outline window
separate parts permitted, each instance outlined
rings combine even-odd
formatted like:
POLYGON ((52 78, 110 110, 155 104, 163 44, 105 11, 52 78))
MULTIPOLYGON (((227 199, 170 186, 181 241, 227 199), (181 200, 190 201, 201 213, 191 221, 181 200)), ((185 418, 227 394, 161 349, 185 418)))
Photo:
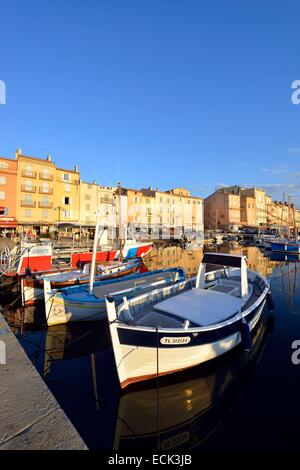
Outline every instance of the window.
POLYGON ((8 163, 6 162, 0 162, 0 168, 5 169, 9 168, 8 167, 8 163))
POLYGON ((48 218, 48 210, 43 210, 42 213, 42 217, 44 218, 48 218))
POLYGON ((0 176, 0 185, 5 185, 6 183, 6 177, 4 176, 0 176))
POLYGON ((0 191, 0 200, 5 200, 6 198, 6 193, 4 191, 0 191))
POLYGON ((8 208, 0 207, 0 216, 8 216, 8 208))
POLYGON ((27 190, 31 191, 33 189, 33 185, 32 180, 26 180, 25 183, 25 190, 27 190))
POLYGON ((90 204, 86 204, 85 206, 85 210, 88 211, 90 211, 91 207, 90 204))
POLYGON ((25 217, 31 217, 32 214, 32 210, 30 209, 25 209, 24 214, 25 217))
POLYGON ((66 181, 71 181, 71 175, 66 173, 64 173, 63 176, 63 180, 66 181))
POLYGON ((65 184, 65 192, 70 192, 70 184, 65 184))
POLYGON ((64 197, 64 205, 70 205, 71 203, 71 198, 69 197, 64 197))
POLYGON ((32 202, 32 195, 31 194, 27 194, 24 196, 24 200, 27 202, 32 202))
POLYGON ((71 211, 69 210, 63 210, 62 213, 63 218, 68 219, 72 218, 71 217, 71 211))
POLYGON ((33 175, 33 167, 30 165, 26 165, 25 168, 25 170, 27 174, 27 176, 33 175))
POLYGON ((85 200, 86 200, 90 201, 91 199, 91 195, 87 195, 89 194, 85 195, 85 200))
POLYGON ((47 196, 43 196, 42 199, 42 203, 47 204, 48 204, 49 201, 49 197, 47 196))

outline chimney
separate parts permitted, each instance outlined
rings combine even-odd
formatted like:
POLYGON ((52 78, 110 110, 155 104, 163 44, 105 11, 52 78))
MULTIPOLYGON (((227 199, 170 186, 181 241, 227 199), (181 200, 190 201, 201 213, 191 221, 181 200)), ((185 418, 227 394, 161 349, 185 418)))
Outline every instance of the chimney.
POLYGON ((77 171, 78 173, 78 165, 76 164, 74 168, 76 173, 77 171))
POLYGON ((19 148, 16 150, 15 157, 17 160, 18 156, 22 155, 22 149, 20 148, 19 148))
POLYGON ((46 159, 48 162, 52 162, 52 158, 51 155, 48 155, 46 159))

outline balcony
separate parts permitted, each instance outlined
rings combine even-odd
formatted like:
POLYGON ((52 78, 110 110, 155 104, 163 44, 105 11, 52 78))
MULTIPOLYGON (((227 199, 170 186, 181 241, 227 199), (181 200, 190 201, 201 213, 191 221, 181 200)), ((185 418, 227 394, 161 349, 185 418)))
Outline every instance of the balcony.
POLYGON ((34 201, 30 201, 22 200, 21 203, 21 207, 25 207, 34 208, 36 207, 36 202, 34 201))
POLYGON ((39 190, 39 194, 41 194, 52 195, 53 193, 53 189, 51 188, 44 188, 40 187, 39 190))
POLYGON ((48 209, 52 209, 53 205, 53 203, 52 202, 40 201, 39 200, 38 206, 39 208, 48 209))
POLYGON ((21 185, 21 191, 24 192, 35 193, 36 191, 36 187, 34 186, 25 185, 21 185))
POLYGON ((39 179, 43 180, 52 181, 53 181, 53 174, 49 174, 41 172, 39 174, 39 179))
POLYGON ((101 203, 106 204, 112 204, 113 202, 113 198, 107 198, 101 197, 100 200, 101 203))
POLYGON ((22 170, 21 174, 23 177, 32 178, 36 178, 37 176, 37 172, 33 171, 26 170, 22 170))

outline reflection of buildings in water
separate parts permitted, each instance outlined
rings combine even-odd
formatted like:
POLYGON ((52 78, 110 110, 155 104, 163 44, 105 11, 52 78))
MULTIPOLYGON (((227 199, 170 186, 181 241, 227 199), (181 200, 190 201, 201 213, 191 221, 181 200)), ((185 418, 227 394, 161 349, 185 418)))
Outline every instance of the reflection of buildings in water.
POLYGON ((151 253, 150 257, 145 259, 145 263, 150 270, 157 269, 163 269, 173 267, 183 267, 186 271, 187 275, 194 275, 197 273, 199 265, 201 261, 203 253, 203 249, 193 250, 183 250, 182 248, 175 246, 168 247, 162 247, 154 248, 151 253))
POLYGON ((196 274, 204 252, 221 252, 240 255, 242 253, 246 255, 249 269, 260 272, 264 276, 266 277, 272 274, 273 270, 278 264, 262 253, 257 247, 253 246, 246 247, 238 245, 228 244, 224 243, 220 245, 205 245, 204 249, 192 250, 183 250, 179 247, 174 246, 168 247, 159 247, 153 249, 150 257, 145 259, 145 263, 149 269, 158 269, 181 266, 185 269, 188 275, 194 275, 196 274))
MULTIPOLYGON (((174 448, 185 450, 201 445, 221 423, 231 407, 239 390, 241 376, 251 371, 262 354, 269 330, 261 321, 253 339, 253 348, 250 355, 239 349, 229 356, 211 366, 214 370, 207 368, 201 369, 201 377, 193 378, 184 382, 161 386, 158 391, 155 386, 149 389, 130 392, 120 397, 118 413, 115 431, 114 449, 125 449, 142 448, 168 450, 174 448), (159 409, 157 406, 159 396, 159 409)), ((199 370, 193 372, 200 374, 199 370)))
POLYGON ((204 251, 212 251, 221 252, 240 255, 241 253, 247 256, 247 262, 248 268, 254 271, 257 271, 267 278, 271 274, 278 263, 273 261, 268 257, 263 254, 260 249, 254 246, 244 247, 246 246, 239 246, 234 248, 232 245, 223 244, 223 245, 218 246, 211 249, 211 247, 207 247, 204 251))

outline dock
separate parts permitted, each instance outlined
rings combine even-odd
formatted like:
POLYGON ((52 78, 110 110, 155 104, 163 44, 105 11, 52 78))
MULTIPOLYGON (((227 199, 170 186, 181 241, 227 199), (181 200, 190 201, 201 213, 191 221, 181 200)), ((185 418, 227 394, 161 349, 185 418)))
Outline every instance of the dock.
POLYGON ((82 439, 27 356, 25 352, 0 312, 0 422, 0 450, 87 450, 87 446, 82 439))

